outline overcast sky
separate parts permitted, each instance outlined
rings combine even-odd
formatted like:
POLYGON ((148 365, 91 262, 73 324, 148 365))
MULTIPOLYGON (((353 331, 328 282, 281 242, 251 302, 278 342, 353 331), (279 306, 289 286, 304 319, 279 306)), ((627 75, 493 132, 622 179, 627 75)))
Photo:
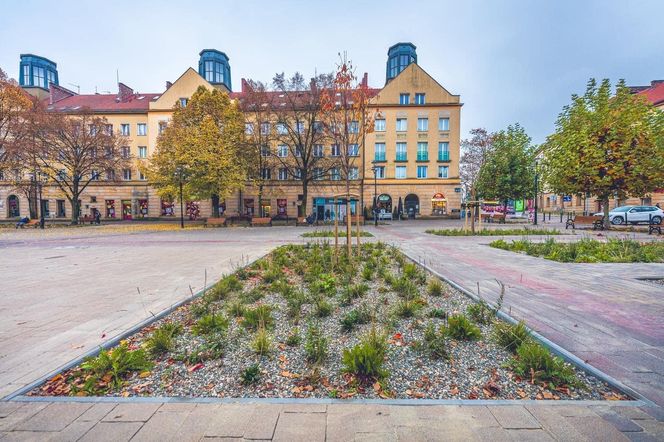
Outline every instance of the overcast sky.
POLYGON ((57 62, 61 85, 73 89, 79 84, 82 93, 116 91, 116 69, 121 81, 141 92, 161 92, 167 80, 173 81, 189 66, 196 68, 201 48, 218 48, 230 57, 233 89, 238 90, 241 77, 270 81, 275 72, 300 72, 307 76, 333 70, 339 51, 346 51, 360 73, 368 72, 370 86, 379 87, 384 84, 387 47, 402 40, 416 44, 419 64, 452 93, 462 95, 462 137, 474 126, 497 130, 519 121, 538 144, 552 131, 555 118, 572 93, 582 92, 589 77, 624 79, 631 85, 647 84, 653 79, 664 79, 664 0, 642 1, 534 1, 360 1, 198 1, 56 1, 13 0, 4 5, 0 17, 0 67, 17 79, 20 53, 35 53, 57 62))

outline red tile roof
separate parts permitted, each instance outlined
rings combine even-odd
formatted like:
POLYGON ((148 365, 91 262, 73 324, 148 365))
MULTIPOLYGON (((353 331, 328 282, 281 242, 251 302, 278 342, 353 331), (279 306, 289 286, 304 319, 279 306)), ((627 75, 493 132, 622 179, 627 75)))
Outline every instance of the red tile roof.
POLYGON ((638 92, 639 95, 643 95, 654 105, 664 104, 664 82, 660 82, 656 83, 650 87, 645 89, 638 92))
POLYGON ((155 101, 162 94, 150 93, 145 94, 134 94, 124 101, 120 101, 117 94, 104 94, 74 95, 60 100, 52 104, 48 105, 48 110, 67 112, 74 112, 82 109, 87 108, 94 112, 121 113, 126 112, 130 113, 141 112, 147 112, 151 101, 155 101))

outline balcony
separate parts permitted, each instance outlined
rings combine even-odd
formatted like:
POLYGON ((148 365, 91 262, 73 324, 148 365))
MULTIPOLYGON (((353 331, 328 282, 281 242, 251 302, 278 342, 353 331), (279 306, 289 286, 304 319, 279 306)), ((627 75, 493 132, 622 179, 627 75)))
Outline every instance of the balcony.
POLYGON ((407 153, 405 152, 397 152, 395 161, 400 162, 406 162, 407 160, 407 153))
POLYGON ((417 152, 417 161, 420 162, 425 162, 429 161, 428 154, 429 153, 425 151, 423 152, 417 152))
POLYGON ((442 151, 438 153, 438 161, 441 162, 449 162, 450 160, 450 158, 449 151, 442 151))
POLYGON ((385 162, 386 160, 386 156, 385 152, 376 152, 375 155, 374 161, 379 162, 385 162))

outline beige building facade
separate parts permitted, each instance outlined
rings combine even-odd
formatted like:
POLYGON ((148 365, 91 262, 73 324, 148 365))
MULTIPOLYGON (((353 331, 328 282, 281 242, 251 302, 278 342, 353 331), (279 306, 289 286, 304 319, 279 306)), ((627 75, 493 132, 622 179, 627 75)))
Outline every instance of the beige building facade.
MULTIPOLYGON (((352 192, 360 195, 359 201, 353 201, 351 210, 370 211, 375 197, 382 212, 394 212, 400 201, 404 216, 429 217, 458 217, 461 200, 459 173, 461 104, 459 95, 451 94, 416 63, 415 47, 409 43, 399 43, 388 50, 386 86, 373 89, 370 108, 375 121, 374 130, 366 136, 354 164, 358 169, 357 177, 352 181, 352 192)), ((81 198, 81 216, 92 216, 97 210, 105 220, 177 218, 180 212, 180 202, 162 200, 140 172, 139 163, 148 161, 155 151, 159 134, 169 124, 175 104, 185 105, 199 86, 220 88, 228 92, 232 99, 240 99, 243 92, 230 92, 230 68, 226 55, 216 50, 203 50, 198 71, 190 67, 161 93, 141 94, 120 83, 118 94, 78 94, 54 84, 49 84, 48 111, 74 113, 84 108, 106 118, 113 131, 127 137, 126 153, 132 160, 132 166, 117 175, 112 181, 103 175, 86 188, 81 198)), ((264 188, 262 201, 258 201, 258 190, 249 185, 225 199, 221 204, 221 210, 227 215, 269 216, 275 218, 293 218, 314 213, 319 220, 330 220, 334 218, 333 196, 344 191, 344 182, 331 173, 313 182, 308 192, 306 213, 302 213, 303 195, 301 183, 291 177, 283 176, 275 165, 264 188)), ((0 179, 0 219, 14 219, 30 215, 27 197, 4 176, 0 179)), ((64 219, 71 218, 70 205, 56 187, 48 186, 43 189, 47 218, 64 219)), ((208 218, 212 212, 210 201, 195 201, 184 204, 187 218, 208 218)), ((324 155, 334 156, 333 147, 327 143, 323 148, 324 155)))

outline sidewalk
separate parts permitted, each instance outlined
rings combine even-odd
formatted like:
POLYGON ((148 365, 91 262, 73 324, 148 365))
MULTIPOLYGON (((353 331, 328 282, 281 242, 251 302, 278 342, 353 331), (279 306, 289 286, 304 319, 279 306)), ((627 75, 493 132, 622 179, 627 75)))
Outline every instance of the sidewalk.
POLYGON ((410 406, 365 404, 265 404, 157 403, 32 403, 0 402, 0 441, 52 440, 73 441, 175 441, 180 442, 217 439, 233 440, 316 441, 391 441, 468 440, 491 441, 529 440, 590 441, 649 441, 664 440, 664 424, 646 412, 638 407, 603 405, 564 405, 530 404, 526 405, 410 406))

